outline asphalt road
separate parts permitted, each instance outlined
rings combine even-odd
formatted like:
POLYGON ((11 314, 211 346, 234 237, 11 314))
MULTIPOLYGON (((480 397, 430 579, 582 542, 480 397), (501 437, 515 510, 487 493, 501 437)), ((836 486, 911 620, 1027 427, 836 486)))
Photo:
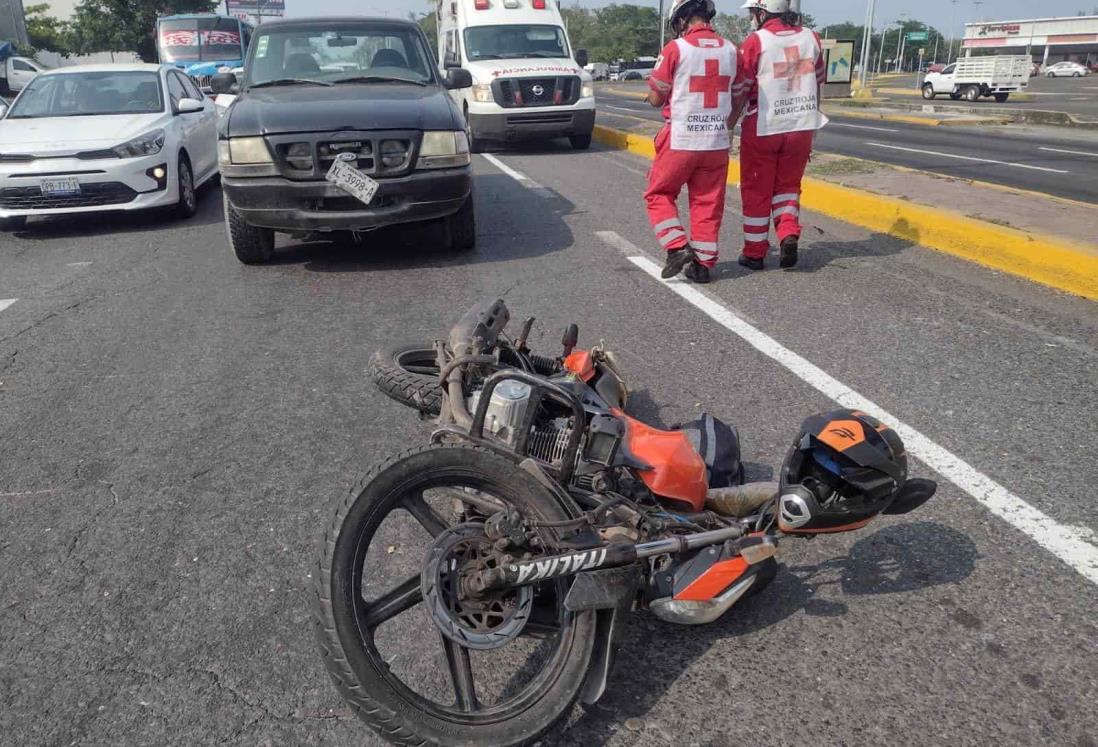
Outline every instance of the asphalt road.
MULTIPOLYGON (((188 223, 114 217, 34 224, 23 234, 0 236, 0 300, 0 343, 0 731, 6 744, 377 744, 336 695, 314 646, 308 608, 315 545, 330 508, 371 464, 426 438, 427 426, 373 389, 363 373, 373 349, 398 339, 432 339, 478 298, 505 296, 516 315, 538 315, 534 345, 552 353, 565 323, 579 322, 582 343, 605 342, 620 353, 639 413, 657 424, 687 420, 704 408, 739 427, 751 479, 770 477, 803 416, 835 406, 827 397, 646 273, 628 256, 656 256, 639 197, 647 164, 625 153, 572 152, 563 146, 496 155, 524 181, 477 157, 478 250, 462 257, 441 252, 431 235, 376 234, 362 247, 285 240, 270 267, 240 266, 227 249, 216 188, 202 195, 200 215, 188 223)), ((937 497, 916 515, 883 519, 858 533, 783 544, 780 575, 769 589, 710 626, 681 629, 635 613, 608 693, 596 708, 575 711, 546 745, 907 744, 1056 744, 1093 747, 1098 741, 1098 590, 1079 564, 1057 556, 944 479, 937 497)), ((878 405, 1045 515, 1054 528, 1042 541, 1093 548, 1098 336, 1096 306, 885 236, 809 215, 803 261, 796 271, 747 274, 734 263, 734 239, 706 298, 878 405)), ((394 640, 414 672, 437 666, 442 654, 409 631, 394 640)), ((394 546, 392 568, 416 557, 394 546)), ((937 476, 916 458, 914 474, 937 476)), ((378 575, 402 578, 382 562, 378 575)))
MULTIPOLYGON (((1098 204, 1098 136, 1083 133, 1064 136, 1005 127, 971 126, 932 127, 885 121, 877 122, 829 114, 831 123, 819 133, 816 146, 819 151, 882 162, 950 176, 989 182, 1098 204)), ((642 101, 600 90, 598 104, 604 120, 615 117, 637 117, 655 122, 661 121, 660 113, 642 101)))

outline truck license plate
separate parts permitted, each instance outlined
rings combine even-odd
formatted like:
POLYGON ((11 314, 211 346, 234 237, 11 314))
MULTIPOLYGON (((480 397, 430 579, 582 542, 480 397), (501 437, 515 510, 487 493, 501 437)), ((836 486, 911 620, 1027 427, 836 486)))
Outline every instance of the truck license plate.
POLYGON ((326 175, 326 180, 358 199, 368 206, 379 189, 379 183, 375 180, 361 172, 347 162, 337 159, 332 165, 326 175))
POLYGON ((75 177, 63 177, 65 178, 44 179, 40 181, 40 190, 43 196, 64 196, 79 195, 81 191, 79 180, 75 177))

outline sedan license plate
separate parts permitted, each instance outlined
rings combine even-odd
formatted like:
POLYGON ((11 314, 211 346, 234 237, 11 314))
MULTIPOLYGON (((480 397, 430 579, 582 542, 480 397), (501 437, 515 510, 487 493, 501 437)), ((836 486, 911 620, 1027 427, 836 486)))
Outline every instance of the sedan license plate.
POLYGON ((326 180, 358 199, 368 206, 376 194, 380 186, 378 182, 360 171, 347 162, 337 159, 332 165, 326 175, 326 180))
POLYGON ((40 181, 40 190, 43 196, 64 196, 79 195, 81 191, 79 180, 75 177, 63 177, 65 178, 44 179, 40 181))

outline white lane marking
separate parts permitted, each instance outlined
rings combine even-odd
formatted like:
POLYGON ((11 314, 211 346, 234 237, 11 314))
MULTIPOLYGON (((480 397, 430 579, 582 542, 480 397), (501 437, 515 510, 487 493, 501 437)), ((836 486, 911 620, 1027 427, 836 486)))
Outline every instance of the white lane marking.
POLYGON ((597 236, 610 245, 626 251, 629 261, 766 356, 774 360, 805 382, 844 407, 863 411, 887 423, 897 431, 909 452, 968 494, 992 513, 1026 534, 1094 584, 1098 585, 1098 547, 1086 540, 1095 534, 1086 528, 1060 524, 918 431, 902 422, 874 403, 756 328, 725 306, 683 280, 661 281, 660 266, 623 238, 612 232, 597 232, 597 236))
POLYGON ((0 312, 6 309, 15 303, 18 299, 0 299, 0 312))
POLYGON ((1089 152, 1073 150, 1044 147, 1038 147, 1039 150, 1058 153, 1086 156, 1098 158, 1098 152, 1089 152))
POLYGON ((608 109, 618 111, 626 112, 630 113, 634 113, 645 111, 645 109, 639 108, 630 108, 614 106, 606 104, 599 104, 598 108, 608 109))
POLYGON ((838 127, 844 127, 857 129, 877 131, 893 133, 899 132, 901 130, 890 128, 853 124, 835 121, 833 118, 829 124, 829 126, 838 127))
POLYGON ((873 142, 866 142, 867 145, 894 150, 909 152, 988 164, 992 164, 1062 174, 1070 173, 1069 171, 1063 170, 995 160, 991 159, 965 156, 954 154, 896 146, 873 142))
POLYGON ((534 183, 533 180, 520 172, 510 167, 494 156, 490 154, 481 154, 483 158, 487 160, 506 174, 517 181, 534 183))
POLYGON ((80 268, 90 266, 92 263, 89 261, 85 261, 81 262, 77 262, 67 263, 68 267, 80 268))

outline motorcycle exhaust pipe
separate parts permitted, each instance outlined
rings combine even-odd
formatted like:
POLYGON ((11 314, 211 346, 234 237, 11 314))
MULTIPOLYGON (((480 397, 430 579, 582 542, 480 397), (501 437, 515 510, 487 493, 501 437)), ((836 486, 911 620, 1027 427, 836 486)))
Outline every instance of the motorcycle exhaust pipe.
POLYGON ((635 544, 616 544, 528 561, 510 563, 468 576, 463 582, 464 590, 474 597, 491 590, 529 585, 588 571, 629 565, 640 559, 666 554, 676 554, 743 537, 743 531, 738 525, 725 528, 635 544))

